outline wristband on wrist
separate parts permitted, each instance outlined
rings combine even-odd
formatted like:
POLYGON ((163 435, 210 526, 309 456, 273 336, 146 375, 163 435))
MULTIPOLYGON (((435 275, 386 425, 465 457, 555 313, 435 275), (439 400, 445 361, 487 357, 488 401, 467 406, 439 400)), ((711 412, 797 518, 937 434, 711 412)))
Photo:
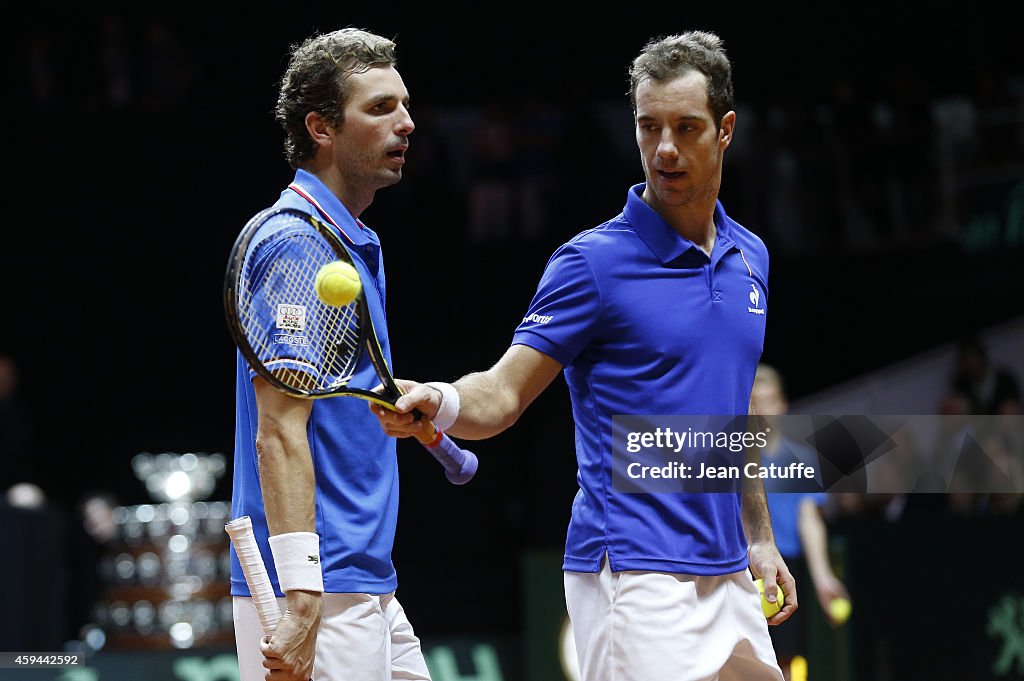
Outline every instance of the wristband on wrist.
POLYGON ((460 407, 460 398, 457 390, 452 384, 443 382, 429 382, 425 384, 439 391, 442 396, 442 400, 436 415, 432 419, 435 426, 440 430, 448 430, 457 420, 460 407))
POLYGON ((272 553, 280 587, 283 592, 298 590, 320 592, 324 591, 319 551, 319 535, 311 532, 292 532, 268 537, 272 553))

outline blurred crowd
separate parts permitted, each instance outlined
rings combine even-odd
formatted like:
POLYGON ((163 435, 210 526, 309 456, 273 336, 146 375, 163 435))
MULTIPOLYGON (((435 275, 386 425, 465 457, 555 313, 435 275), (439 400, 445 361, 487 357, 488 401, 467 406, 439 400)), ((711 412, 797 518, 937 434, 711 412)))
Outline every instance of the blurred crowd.
POLYGON ((920 419, 924 425, 894 430, 893 454, 883 455, 867 468, 864 484, 870 489, 885 489, 882 493, 836 492, 831 495, 831 512, 837 516, 873 516, 893 522, 923 514, 953 517, 1017 516, 1024 520, 1024 396, 1021 379, 1014 371, 993 361, 983 341, 977 335, 967 335, 957 340, 954 365, 950 369, 945 392, 936 398, 934 417, 920 419))
MULTIPOLYGON (((765 237, 775 254, 801 256, 838 248, 851 251, 935 244, 962 237, 958 232, 980 192, 1024 180, 1024 71, 1019 64, 999 63, 978 73, 968 89, 936 92, 919 69, 895 63, 866 82, 837 67, 830 85, 801 99, 785 92, 769 101, 746 101, 739 87, 737 135, 728 155, 723 197, 734 214, 765 237)), ((584 84, 558 83, 557 94, 496 83, 493 94, 445 101, 420 84, 415 98, 417 126, 408 174, 419 213, 436 209, 463 226, 469 243, 530 242, 557 228, 557 239, 590 226, 587 204, 606 191, 619 204, 636 162, 626 99, 607 100, 591 97, 584 84)), ((138 19, 111 12, 85 24, 72 44, 43 24, 27 32, 16 80, 33 112, 173 114, 204 125, 208 93, 235 83, 211 84, 220 72, 203 63, 208 57, 171 22, 154 17, 138 19)), ((604 219, 608 210, 599 207, 592 217, 604 219)))
POLYGON ((120 14, 112 13, 100 16, 91 27, 88 22, 81 26, 85 45, 67 39, 67 32, 53 29, 47 24, 38 26, 26 36, 27 44, 22 59, 22 79, 28 104, 36 112, 62 110, 70 107, 78 113, 104 113, 130 111, 141 113, 183 109, 197 75, 198 65, 190 48, 182 43, 174 27, 167 21, 156 17, 148 18, 141 24, 120 14), (68 54, 80 51, 77 58, 68 54))

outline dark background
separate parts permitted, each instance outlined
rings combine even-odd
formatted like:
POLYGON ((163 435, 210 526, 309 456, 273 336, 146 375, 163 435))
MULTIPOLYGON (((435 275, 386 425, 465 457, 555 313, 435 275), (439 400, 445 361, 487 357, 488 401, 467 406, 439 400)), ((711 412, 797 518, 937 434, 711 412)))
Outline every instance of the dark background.
MULTIPOLYGON (((395 38, 416 122, 403 183, 380 192, 363 219, 380 234, 385 248, 394 367, 400 377, 447 380, 490 365, 504 352, 552 250, 571 236, 616 215, 642 171, 636 153, 620 153, 597 115, 608 102, 621 106, 629 142, 626 66, 649 37, 695 28, 718 31, 732 57, 737 100, 758 124, 739 128, 737 141, 749 151, 742 164, 727 153, 722 201, 733 217, 764 237, 773 255, 765 359, 782 369, 795 399, 1021 314, 1021 241, 972 241, 967 230, 974 210, 1005 216, 1005 189, 1022 179, 1019 83, 1023 69, 1018 26, 986 3, 928 5, 928 14, 893 3, 850 9, 710 6, 701 10, 618 6, 604 10, 568 8, 556 19, 551 5, 447 5, 348 10, 121 12, 134 95, 115 106, 102 93, 102 13, 36 12, 14 23, 8 42, 7 215, 0 244, 0 352, 15 357, 32 437, 28 454, 4 462, 4 487, 24 479, 38 483, 54 502, 69 507, 89 489, 109 489, 126 505, 150 500, 128 463, 138 452, 232 452, 234 351, 222 317, 221 288, 228 249, 246 218, 275 199, 291 177, 271 113, 289 45, 313 33, 353 24, 395 38), (468 239, 466 194, 449 149, 471 133, 450 115, 496 102, 511 109, 524 91, 537 92, 563 114, 550 170, 557 179, 545 232, 533 238, 481 243, 468 239), (926 209, 899 232, 883 211, 872 214, 868 243, 850 246, 837 226, 844 218, 831 173, 841 165, 857 182, 889 177, 906 200, 926 209), (929 105, 949 96, 1018 116, 983 127, 955 156, 955 214, 942 213, 936 142, 929 105), (768 206, 781 185, 802 191, 807 206, 799 223, 783 224, 768 206), (47 53, 54 84, 50 98, 34 99, 28 58, 47 53), (792 148, 799 173, 785 181, 776 166, 749 161, 792 148), (851 83, 864 107, 843 112, 836 97, 842 83, 851 83), (871 111, 881 102, 895 117, 884 135, 871 111), (936 229, 942 217, 956 225, 953 232, 936 229)), ((448 486, 435 463, 409 442, 400 442, 403 497, 395 554, 404 604, 420 631, 506 633, 520 628, 519 558, 526 550, 561 546, 576 482, 568 394, 559 378, 511 430, 473 446, 483 463, 475 481, 463 488, 448 486)), ((230 470, 212 498, 230 497, 230 470)))

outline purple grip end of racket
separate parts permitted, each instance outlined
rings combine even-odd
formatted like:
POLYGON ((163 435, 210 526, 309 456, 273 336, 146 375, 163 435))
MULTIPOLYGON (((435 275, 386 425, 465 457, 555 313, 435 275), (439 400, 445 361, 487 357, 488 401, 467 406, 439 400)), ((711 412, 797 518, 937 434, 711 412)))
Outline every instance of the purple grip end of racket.
POLYGON ((445 469, 447 478, 452 484, 461 485, 467 483, 476 473, 478 466, 478 459, 474 453, 462 449, 451 440, 447 435, 443 435, 439 443, 435 446, 426 448, 445 469))

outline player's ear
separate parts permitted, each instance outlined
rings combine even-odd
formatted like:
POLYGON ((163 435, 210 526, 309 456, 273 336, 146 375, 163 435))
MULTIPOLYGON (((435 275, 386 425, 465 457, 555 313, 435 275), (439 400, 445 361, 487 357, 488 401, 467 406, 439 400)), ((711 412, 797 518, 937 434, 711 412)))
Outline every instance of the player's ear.
POLYGON ((736 116, 735 111, 729 111, 722 119, 719 132, 720 139, 723 149, 728 147, 733 138, 736 116))
POLYGON ((326 119, 318 112, 310 112, 306 114, 305 121, 307 132, 316 144, 321 147, 326 146, 331 140, 330 125, 326 119))

